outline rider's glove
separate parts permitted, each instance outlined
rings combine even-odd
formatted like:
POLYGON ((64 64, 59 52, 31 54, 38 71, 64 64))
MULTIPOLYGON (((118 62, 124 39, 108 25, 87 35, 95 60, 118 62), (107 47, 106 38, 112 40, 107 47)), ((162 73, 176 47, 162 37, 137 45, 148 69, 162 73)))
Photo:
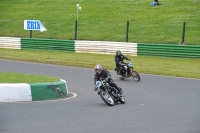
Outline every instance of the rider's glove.
POLYGON ((109 78, 106 78, 105 81, 108 82, 109 80, 109 78))
POLYGON ((124 69, 127 70, 127 66, 124 66, 124 69))
POLYGON ((94 87, 94 91, 97 91, 97 89, 98 88, 94 87))
POLYGON ((131 61, 131 59, 127 59, 130 61, 131 61))
POLYGON ((108 82, 108 78, 106 78, 105 81, 108 82))

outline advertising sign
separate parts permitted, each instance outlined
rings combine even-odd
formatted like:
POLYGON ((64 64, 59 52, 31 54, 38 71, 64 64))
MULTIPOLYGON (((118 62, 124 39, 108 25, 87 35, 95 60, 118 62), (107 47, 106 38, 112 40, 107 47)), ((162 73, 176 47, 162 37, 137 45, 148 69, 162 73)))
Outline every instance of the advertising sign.
POLYGON ((41 32, 46 31, 46 29, 39 20, 24 20, 24 30, 40 30, 41 32))

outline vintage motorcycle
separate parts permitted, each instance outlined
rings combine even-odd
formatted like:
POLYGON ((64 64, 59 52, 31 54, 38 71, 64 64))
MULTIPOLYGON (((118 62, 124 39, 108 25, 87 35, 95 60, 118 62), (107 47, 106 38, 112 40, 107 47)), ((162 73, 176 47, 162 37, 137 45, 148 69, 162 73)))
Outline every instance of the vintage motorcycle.
POLYGON ((125 103, 125 96, 120 95, 118 94, 118 90, 114 87, 112 87, 104 80, 100 81, 97 81, 95 85, 95 87, 97 90, 97 92, 105 103, 110 106, 114 106, 115 104, 119 102, 123 104, 125 103))
POLYGON ((114 67, 114 69, 119 77, 120 79, 125 80, 123 79, 131 77, 137 82, 141 81, 140 80, 140 76, 138 72, 134 69, 132 65, 132 61, 131 60, 127 63, 125 63, 125 65, 127 69, 125 71, 125 68, 122 72, 122 74, 120 74, 120 69, 116 67, 114 67))

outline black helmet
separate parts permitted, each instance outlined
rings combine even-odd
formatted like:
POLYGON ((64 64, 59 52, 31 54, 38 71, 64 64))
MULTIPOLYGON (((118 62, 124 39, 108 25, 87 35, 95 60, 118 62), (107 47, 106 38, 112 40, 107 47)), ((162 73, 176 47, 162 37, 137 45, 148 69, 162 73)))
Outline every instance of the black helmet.
POLYGON ((116 53, 117 56, 120 56, 121 55, 121 51, 119 50, 117 50, 116 53))

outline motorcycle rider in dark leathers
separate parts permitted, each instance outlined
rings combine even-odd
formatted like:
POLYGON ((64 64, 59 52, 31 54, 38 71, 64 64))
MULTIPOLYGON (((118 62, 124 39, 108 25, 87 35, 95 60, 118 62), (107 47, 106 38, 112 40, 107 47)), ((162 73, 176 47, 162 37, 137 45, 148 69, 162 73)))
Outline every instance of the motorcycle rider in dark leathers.
MULTIPOLYGON (((118 91, 119 95, 122 95, 123 93, 122 89, 120 87, 119 88, 115 82, 114 84, 114 81, 111 77, 111 75, 109 71, 105 69, 103 69, 103 68, 100 64, 96 64, 98 65, 95 65, 94 70, 95 68, 94 84, 95 86, 96 82, 96 81, 105 80, 111 87, 115 87, 118 91)), ((94 89, 96 91, 97 91, 95 87, 94 89)))
POLYGON ((128 75, 130 72, 129 68, 128 70, 126 65, 123 61, 124 59, 127 60, 131 61, 132 60, 128 58, 122 54, 120 50, 118 50, 116 51, 115 60, 116 66, 120 71, 119 75, 123 75, 123 73, 124 75, 123 70, 127 70, 128 75))

